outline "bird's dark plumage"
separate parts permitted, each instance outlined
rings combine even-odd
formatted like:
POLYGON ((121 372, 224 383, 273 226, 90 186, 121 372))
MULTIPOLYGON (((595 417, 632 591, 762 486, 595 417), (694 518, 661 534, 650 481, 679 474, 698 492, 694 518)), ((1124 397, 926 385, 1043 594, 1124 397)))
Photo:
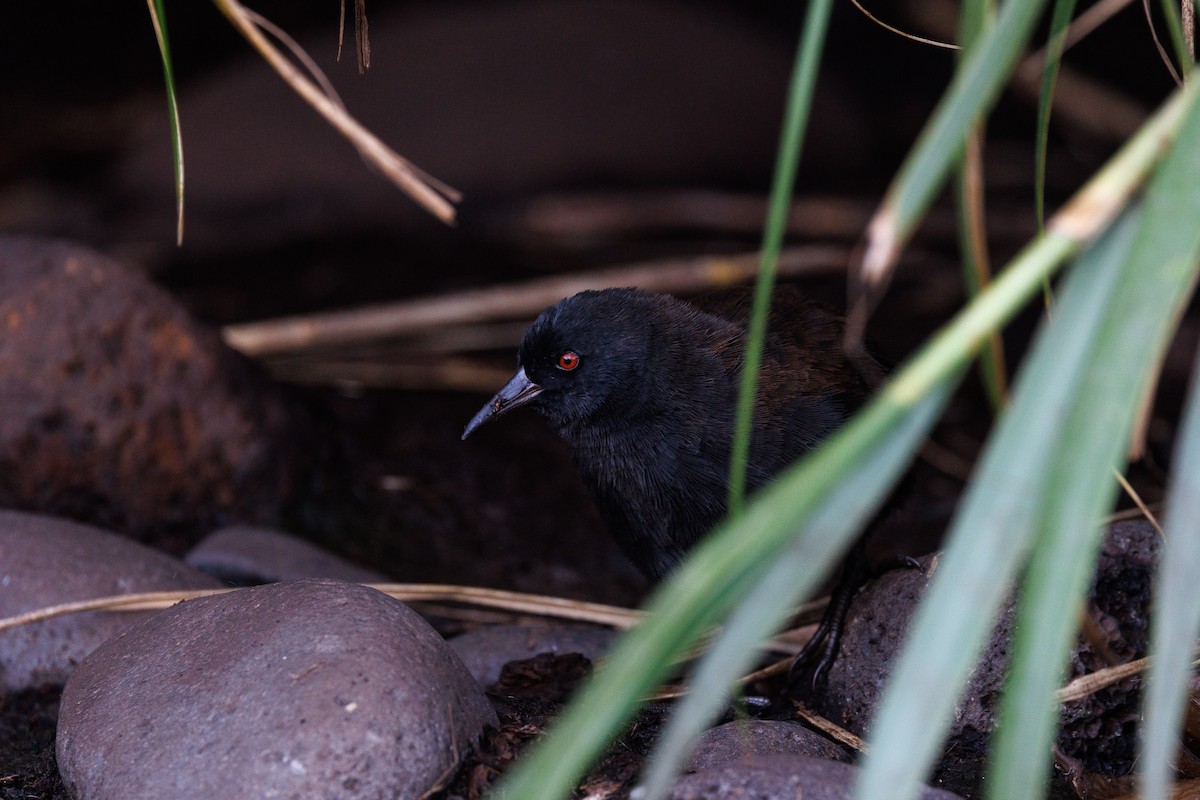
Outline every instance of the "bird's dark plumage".
MULTIPOLYGON (((697 304, 632 288, 582 292, 549 308, 530 326, 519 348, 519 372, 467 426, 464 438, 485 422, 523 404, 534 406, 565 439, 615 539, 640 569, 654 579, 671 569, 697 540, 724 516, 735 407, 745 348, 748 296, 697 304)), ((748 490, 753 491, 828 435, 864 400, 869 388, 842 353, 840 319, 786 288, 775 296, 761 371, 747 471, 748 490)))

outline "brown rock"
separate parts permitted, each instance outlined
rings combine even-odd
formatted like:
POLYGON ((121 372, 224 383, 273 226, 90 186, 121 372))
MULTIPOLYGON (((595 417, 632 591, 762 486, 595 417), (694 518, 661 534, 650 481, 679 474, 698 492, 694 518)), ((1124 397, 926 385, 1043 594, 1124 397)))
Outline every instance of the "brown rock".
POLYGON ((129 266, 68 242, 6 236, 0 241, 0 506, 44 511, 135 534, 166 528, 188 531, 210 530, 224 516, 269 521, 290 488, 297 450, 288 413, 280 398, 248 363, 223 346, 216 333, 194 323, 178 303, 129 266))
MULTIPOLYGON (((217 587, 219 582, 168 556, 109 533, 62 519, 20 512, 0 511, 0 617, 8 617, 63 603, 134 592, 217 587)), ((0 691, 64 682, 80 661, 99 645, 149 615, 143 613, 97 612, 70 615, 0 631, 0 691)))

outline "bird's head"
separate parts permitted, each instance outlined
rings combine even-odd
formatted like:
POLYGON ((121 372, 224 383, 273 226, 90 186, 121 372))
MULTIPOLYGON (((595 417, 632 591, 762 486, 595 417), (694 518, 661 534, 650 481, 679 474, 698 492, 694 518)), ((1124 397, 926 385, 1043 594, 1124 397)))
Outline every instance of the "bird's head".
POLYGON ((562 430, 589 418, 602 407, 612 408, 636 402, 642 381, 637 380, 647 369, 654 320, 660 297, 631 288, 581 292, 545 310, 526 332, 518 351, 519 369, 512 379, 478 412, 464 430, 464 439, 485 423, 516 408, 530 404, 562 430))

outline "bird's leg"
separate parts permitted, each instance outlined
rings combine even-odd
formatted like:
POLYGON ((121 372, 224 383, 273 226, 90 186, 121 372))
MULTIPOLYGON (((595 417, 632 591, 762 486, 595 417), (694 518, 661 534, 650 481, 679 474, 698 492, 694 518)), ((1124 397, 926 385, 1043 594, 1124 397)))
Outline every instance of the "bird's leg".
POLYGON ((875 564, 870 564, 865 554, 865 537, 859 539, 843 561, 841 575, 831 594, 830 601, 813 636, 794 659, 789 672, 789 688, 799 689, 803 679, 807 678, 807 691, 814 692, 836 658, 850 605, 858 591, 867 581, 894 569, 920 568, 920 563, 911 557, 901 556, 889 558, 875 564))
POLYGON ((854 596, 867 579, 868 573, 864 544, 861 538, 844 559, 840 576, 831 593, 830 601, 813 636, 796 656, 789 671, 789 688, 798 689, 802 683, 807 683, 806 690, 810 692, 814 691, 836 657, 846 616, 854 596))

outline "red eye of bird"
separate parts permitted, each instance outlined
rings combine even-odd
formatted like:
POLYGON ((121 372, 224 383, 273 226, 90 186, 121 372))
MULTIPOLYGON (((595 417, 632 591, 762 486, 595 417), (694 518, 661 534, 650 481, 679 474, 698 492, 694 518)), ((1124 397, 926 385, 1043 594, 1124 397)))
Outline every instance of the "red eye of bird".
POLYGON ((557 364, 558 368, 565 371, 570 371, 576 369, 580 362, 580 357, 572 351, 568 351, 561 354, 558 359, 557 364))

